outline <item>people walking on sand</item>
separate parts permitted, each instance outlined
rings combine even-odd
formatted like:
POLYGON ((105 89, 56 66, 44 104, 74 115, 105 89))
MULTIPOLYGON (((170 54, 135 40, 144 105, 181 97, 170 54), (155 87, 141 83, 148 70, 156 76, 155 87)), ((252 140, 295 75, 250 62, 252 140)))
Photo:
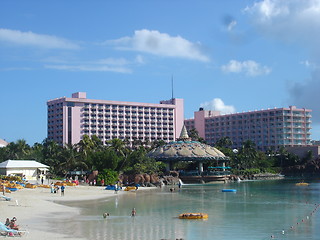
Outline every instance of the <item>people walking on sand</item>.
POLYGON ((54 193, 54 186, 53 182, 51 182, 50 189, 51 189, 51 193, 54 193))
POLYGON ((136 210, 137 209, 133 208, 131 214, 132 217, 136 216, 136 210))
POLYGON ((56 185, 54 191, 54 193, 59 193, 59 187, 60 186, 56 185))
POLYGON ((65 186, 63 184, 61 187, 61 196, 64 196, 65 186))

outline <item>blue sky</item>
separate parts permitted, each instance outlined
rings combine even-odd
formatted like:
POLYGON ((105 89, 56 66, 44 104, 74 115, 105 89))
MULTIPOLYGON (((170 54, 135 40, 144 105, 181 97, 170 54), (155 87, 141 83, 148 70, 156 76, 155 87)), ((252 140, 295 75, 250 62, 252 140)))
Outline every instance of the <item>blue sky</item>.
POLYGON ((245 0, 197 1, 193 0, 131 1, 44 1, 27 1, 5 0, 0 2, 0 137, 9 141, 24 139, 30 144, 41 142, 46 136, 46 100, 69 95, 78 91, 87 92, 87 97, 93 99, 128 101, 157 103, 162 100, 171 98, 171 79, 174 78, 174 97, 185 99, 185 118, 192 118, 194 113, 200 106, 228 113, 295 105, 300 108, 309 108, 313 110, 313 122, 312 139, 320 139, 320 109, 318 105, 320 98, 320 50, 318 43, 320 32, 320 0, 267 0, 253 1, 245 0))

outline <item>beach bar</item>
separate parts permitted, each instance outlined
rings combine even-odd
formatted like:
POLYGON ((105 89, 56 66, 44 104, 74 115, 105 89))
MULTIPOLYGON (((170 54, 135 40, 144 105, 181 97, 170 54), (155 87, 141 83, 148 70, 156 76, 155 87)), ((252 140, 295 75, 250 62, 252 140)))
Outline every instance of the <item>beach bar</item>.
POLYGON ((172 170, 173 163, 181 161, 192 162, 197 162, 198 166, 198 170, 196 171, 180 173, 180 179, 185 182, 209 182, 219 180, 217 181, 226 180, 226 168, 225 163, 229 161, 229 158, 225 156, 222 152, 215 148, 206 144, 196 141, 192 141, 189 137, 185 126, 183 126, 180 137, 177 141, 170 142, 164 145, 154 149, 148 153, 148 156, 153 158, 157 161, 161 161, 167 163, 167 171, 172 170), (202 163, 211 161, 219 165, 217 166, 222 169, 221 174, 211 174, 211 171, 205 171, 202 163))
POLYGON ((42 176, 45 178, 47 171, 48 173, 49 166, 43 164, 33 160, 8 160, 1 163, 0 164, 0 175, 12 176, 19 176, 23 177, 24 176, 26 180, 36 180, 36 179, 41 177, 42 176))

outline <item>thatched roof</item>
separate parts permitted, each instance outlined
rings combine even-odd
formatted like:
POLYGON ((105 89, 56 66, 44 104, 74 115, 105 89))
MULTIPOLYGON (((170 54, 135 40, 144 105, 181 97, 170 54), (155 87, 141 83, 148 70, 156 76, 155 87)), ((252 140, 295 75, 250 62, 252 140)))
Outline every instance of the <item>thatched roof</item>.
POLYGON ((216 160, 229 160, 222 152, 215 148, 205 144, 195 141, 175 141, 166 144, 155 149, 154 149, 148 153, 148 156, 156 159, 162 161, 195 161, 216 160))

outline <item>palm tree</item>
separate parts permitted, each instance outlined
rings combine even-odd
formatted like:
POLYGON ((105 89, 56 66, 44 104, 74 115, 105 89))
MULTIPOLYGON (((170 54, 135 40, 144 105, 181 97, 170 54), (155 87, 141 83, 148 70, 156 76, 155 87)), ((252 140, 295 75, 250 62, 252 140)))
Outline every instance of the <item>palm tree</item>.
POLYGON ((49 166, 50 166, 50 172, 53 174, 57 174, 58 172, 59 167, 60 163, 59 159, 59 155, 62 150, 62 148, 57 142, 47 139, 45 139, 42 143, 43 147, 42 152, 42 158, 43 156, 42 163, 43 163, 49 166))
POLYGON ((63 171, 61 172, 65 173, 68 171, 73 170, 88 169, 88 167, 86 163, 80 158, 80 155, 78 151, 77 150, 77 145, 67 144, 63 149, 59 156, 60 162, 61 162, 60 167, 60 171, 63 171))
POLYGON ((228 148, 229 147, 233 145, 233 144, 232 140, 228 137, 223 137, 219 139, 215 144, 215 146, 220 147, 228 148))
POLYGON ((161 146, 165 145, 167 143, 165 141, 161 139, 162 140, 156 140, 151 143, 151 149, 154 149, 161 146))
POLYGON ((127 161, 127 157, 130 151, 127 147, 126 149, 125 142, 119 139, 115 138, 116 139, 113 139, 108 142, 109 144, 109 145, 108 149, 113 150, 121 159, 122 157, 122 162, 120 159, 120 163, 118 167, 118 170, 121 170, 126 163, 127 161))
POLYGON ((117 155, 122 157, 126 157, 127 151, 128 151, 126 147, 125 148, 125 143, 120 139, 114 138, 116 139, 113 139, 109 141, 108 140, 109 145, 109 149, 110 149, 114 150, 117 154, 117 155))
POLYGON ((254 146, 256 146, 254 142, 250 140, 246 140, 248 141, 243 142, 242 146, 240 150, 237 158, 240 164, 243 168, 250 168, 254 166, 258 153, 254 146))
POLYGON ((7 146, 8 153, 7 151, 8 156, 6 156, 10 159, 23 159, 28 156, 28 155, 30 152, 30 147, 26 142, 24 139, 20 139, 15 142, 10 142, 7 146))
POLYGON ((94 143, 91 138, 87 135, 84 135, 82 139, 81 139, 77 145, 79 152, 83 155, 86 160, 87 158, 89 153, 94 150, 94 143))
POLYGON ((36 143, 32 146, 30 155, 30 159, 34 159, 40 162, 42 162, 43 158, 43 145, 39 143, 36 143))

